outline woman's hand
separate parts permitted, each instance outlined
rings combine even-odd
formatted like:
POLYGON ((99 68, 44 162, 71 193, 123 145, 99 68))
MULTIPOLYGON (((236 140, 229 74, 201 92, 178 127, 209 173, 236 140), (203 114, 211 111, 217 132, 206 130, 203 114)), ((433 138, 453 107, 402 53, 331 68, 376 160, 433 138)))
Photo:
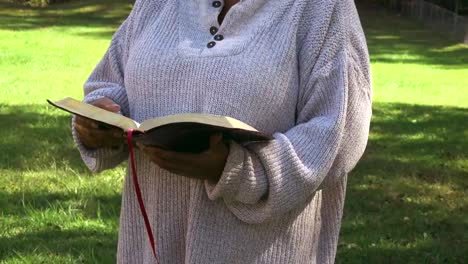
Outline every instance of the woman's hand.
MULTIPOLYGON (((75 129, 77 133, 79 139, 85 147, 94 149, 98 148, 107 147, 117 147, 121 145, 125 142, 123 135, 122 130, 117 128, 104 126, 93 120, 84 117, 76 116, 75 123, 75 129)), ((108 111, 115 112, 119 112, 121 107, 112 100, 108 98, 104 97, 95 101, 90 104, 101 108, 108 111)))
POLYGON ((229 152, 229 148, 223 141, 221 132, 210 136, 210 145, 209 149, 201 153, 194 154, 188 153, 182 153, 164 150, 156 147, 145 146, 138 144, 139 148, 156 164, 160 167, 166 170, 179 175, 191 178, 206 179, 216 183, 219 179, 224 168, 229 152))

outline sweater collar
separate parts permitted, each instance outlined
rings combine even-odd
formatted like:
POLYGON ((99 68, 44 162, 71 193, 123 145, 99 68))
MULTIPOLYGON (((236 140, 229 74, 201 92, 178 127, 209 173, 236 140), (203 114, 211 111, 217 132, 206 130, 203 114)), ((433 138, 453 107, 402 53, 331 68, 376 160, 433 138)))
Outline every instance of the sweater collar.
POLYGON ((218 17, 224 4, 224 0, 179 0, 179 24, 178 29, 180 42, 178 46, 180 54, 185 54, 188 56, 224 56, 227 54, 237 54, 243 50, 249 41, 253 39, 258 33, 264 29, 271 19, 272 15, 283 0, 243 0, 232 7, 220 25, 218 21, 218 17), (211 42, 215 43, 216 48, 208 48, 211 42), (215 39, 215 34, 222 39, 220 40, 215 39), (213 5, 214 1, 218 1, 218 3, 213 5))
MULTIPOLYGON (((234 23, 240 19, 245 20, 243 21, 250 19, 260 7, 261 7, 269 0, 241 0, 231 8, 225 18, 223 22, 223 28, 225 23, 230 24, 234 23)), ((223 7, 226 1, 222 0, 192 0, 198 7, 199 12, 202 25, 207 26, 219 25, 217 18, 223 7), (217 2, 221 4, 218 8, 216 4, 213 3, 217 2)), ((272 0, 275 1, 281 1, 279 0, 272 0)))

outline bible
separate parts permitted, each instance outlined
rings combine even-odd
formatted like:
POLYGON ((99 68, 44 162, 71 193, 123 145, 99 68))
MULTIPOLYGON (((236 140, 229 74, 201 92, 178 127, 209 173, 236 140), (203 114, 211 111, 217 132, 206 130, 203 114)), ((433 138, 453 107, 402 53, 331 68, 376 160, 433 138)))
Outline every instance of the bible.
POLYGON ((104 126, 116 127, 122 129, 123 135, 130 130, 134 130, 133 135, 133 142, 145 145, 153 146, 172 151, 192 153, 198 153, 208 149, 210 135, 216 133, 222 133, 224 139, 231 140, 241 144, 251 142, 267 141, 272 139, 272 136, 261 132, 241 121, 231 117, 208 114, 194 113, 187 113, 164 116, 146 120, 140 124, 133 120, 120 114, 111 112, 89 104, 68 97, 55 102, 47 100, 51 105, 67 112, 93 120, 104 126))

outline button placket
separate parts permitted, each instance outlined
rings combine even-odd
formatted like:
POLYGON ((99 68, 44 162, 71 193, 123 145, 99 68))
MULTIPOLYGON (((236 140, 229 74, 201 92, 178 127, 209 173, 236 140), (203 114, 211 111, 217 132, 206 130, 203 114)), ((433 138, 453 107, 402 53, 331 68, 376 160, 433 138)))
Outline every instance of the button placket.
POLYGON ((208 49, 209 48, 213 48, 216 44, 216 41, 222 41, 224 38, 224 36, 220 34, 215 35, 213 38, 215 41, 212 41, 207 44, 208 49))
POLYGON ((210 31, 211 35, 216 35, 217 31, 218 33, 218 28, 214 26, 212 26, 211 28, 210 26, 210 31))
MULTIPOLYGON (((216 41, 222 41, 224 38, 224 36, 220 34, 217 34, 219 30, 219 24, 215 26, 211 26, 209 30, 210 34, 215 37, 213 37, 214 41, 213 40, 207 43, 207 48, 211 49, 212 48, 216 45, 216 41)), ((218 9, 215 14, 216 16, 217 18, 221 12, 221 10, 223 6, 223 2, 218 0, 216 0, 211 3, 212 7, 218 9)))
POLYGON ((216 44, 216 42, 212 41, 207 44, 207 48, 213 48, 216 44))
MULTIPOLYGON (((191 1, 177 0, 182 4, 178 5, 183 16, 179 16, 179 30, 180 43, 177 48, 177 52, 182 56, 191 57, 211 57, 228 56, 242 52, 248 46, 246 43, 254 38, 250 32, 256 30, 244 28, 240 28, 236 21, 243 21, 253 14, 244 11, 250 9, 250 3, 244 2, 263 1, 267 0, 253 0, 249 1, 241 0, 228 11, 222 23, 218 20, 219 16, 223 8, 214 8, 212 4, 214 0, 195 0, 191 1), (220 41, 215 39, 215 35, 222 35, 223 39, 220 41), (184 4, 191 3, 191 9, 184 8, 184 4)), ((222 3, 221 7, 226 6, 227 0, 218 0, 222 3)))
POLYGON ((212 4, 213 7, 216 8, 220 8, 222 6, 222 2, 220 1, 213 1, 212 4))

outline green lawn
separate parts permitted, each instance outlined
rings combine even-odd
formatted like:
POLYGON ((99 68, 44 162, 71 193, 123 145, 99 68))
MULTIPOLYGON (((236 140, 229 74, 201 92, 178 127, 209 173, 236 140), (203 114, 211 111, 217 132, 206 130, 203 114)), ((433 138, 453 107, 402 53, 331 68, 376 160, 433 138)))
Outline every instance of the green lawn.
MULTIPOLYGON (((73 145, 70 133, 70 117, 45 105, 45 98, 58 99, 65 96, 81 97, 81 86, 106 49, 113 32, 131 8, 130 0, 79 0, 45 9, 21 8, 0 0, 0 128, 0 228, 0 263, 114 263, 115 259, 120 198, 124 171, 123 167, 93 176, 85 169, 73 145)), ((370 11, 364 7, 361 12, 371 52, 374 87, 374 114, 369 145, 363 160, 349 178, 347 200, 337 259, 337 263, 462 263, 468 254, 468 163, 466 150, 468 146, 468 46, 458 45, 406 19, 381 11, 370 11)))

